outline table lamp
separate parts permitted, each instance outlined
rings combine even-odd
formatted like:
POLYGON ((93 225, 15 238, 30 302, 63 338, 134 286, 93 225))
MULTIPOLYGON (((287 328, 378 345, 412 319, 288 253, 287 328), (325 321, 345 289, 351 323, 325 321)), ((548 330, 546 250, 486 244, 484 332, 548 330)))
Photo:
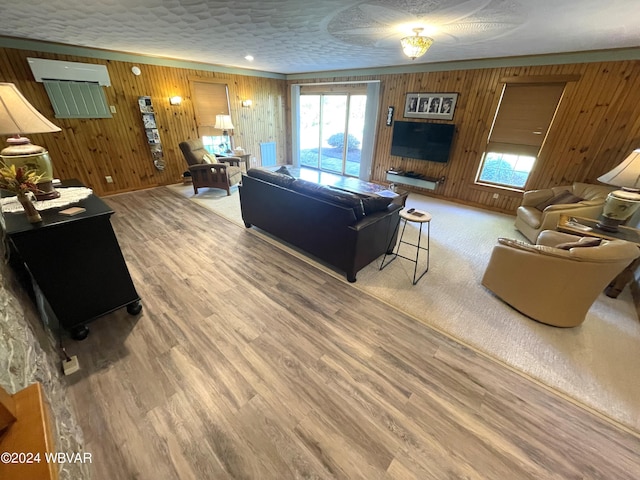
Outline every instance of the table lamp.
POLYGON ((600 229, 613 232, 618 231, 618 226, 626 222, 636 211, 640 206, 640 149, 636 149, 620 164, 616 167, 598 178, 600 182, 616 186, 623 188, 612 192, 607 196, 603 210, 602 217, 597 225, 600 229))
POLYGON ((30 104, 12 83, 0 83, 0 135, 12 135, 7 140, 8 146, 0 152, 0 159, 7 165, 14 165, 18 167, 25 167, 35 171, 42 176, 37 186, 39 190, 35 195, 38 200, 45 200, 59 197, 59 193, 52 187, 53 173, 51 161, 47 150, 43 147, 31 144, 29 139, 21 134, 57 132, 62 130, 49 121, 30 104))
POLYGON ((230 140, 229 131, 234 129, 231 119, 230 115, 220 114, 222 115, 216 115, 216 120, 214 128, 218 129, 223 130, 223 135, 226 139, 226 148, 225 153, 231 153, 232 151, 230 147, 230 140))

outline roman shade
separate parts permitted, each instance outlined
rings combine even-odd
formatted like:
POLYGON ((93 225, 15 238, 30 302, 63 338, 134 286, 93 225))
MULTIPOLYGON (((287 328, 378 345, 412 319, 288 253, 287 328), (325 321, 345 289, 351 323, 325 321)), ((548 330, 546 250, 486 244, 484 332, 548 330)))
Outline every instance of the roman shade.
POLYGON ((555 83, 551 84, 506 84, 503 93, 489 138, 488 151, 508 152, 523 155, 537 156, 544 140, 564 90, 565 83, 555 83))
POLYGON ((224 114, 229 115, 229 106, 227 85, 224 83, 216 83, 200 81, 193 81, 192 85, 193 99, 199 136, 219 136, 223 135, 222 130, 214 128, 216 121, 216 115, 224 114))

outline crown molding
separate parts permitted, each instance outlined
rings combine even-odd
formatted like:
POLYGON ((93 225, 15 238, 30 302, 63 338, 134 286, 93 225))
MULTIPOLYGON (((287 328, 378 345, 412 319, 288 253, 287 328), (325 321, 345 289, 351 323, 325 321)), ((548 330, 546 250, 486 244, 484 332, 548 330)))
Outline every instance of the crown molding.
POLYGON ((604 50, 512 57, 505 57, 433 63, 414 63, 407 65, 344 70, 305 72, 294 74, 285 74, 195 62, 183 60, 128 53, 21 38, 0 36, 0 47, 86 57, 126 62, 224 73, 238 75, 289 80, 320 79, 324 78, 402 74, 493 68, 581 63, 590 63, 608 61, 640 60, 640 47, 604 50))
POLYGON ((512 57, 507 57, 418 64, 413 63, 409 65, 382 67, 363 69, 326 71, 291 74, 286 75, 287 80, 321 79, 325 78, 382 75, 421 73, 431 72, 478 69, 510 67, 604 62, 611 61, 640 60, 640 47, 631 48, 578 52, 512 57))
POLYGON ((216 72, 239 75, 278 79, 286 79, 285 75, 277 73, 231 67, 222 65, 217 65, 174 59, 121 52, 49 42, 12 37, 0 36, 0 47, 24 50, 29 50, 50 53, 85 57, 90 58, 160 66, 216 72))

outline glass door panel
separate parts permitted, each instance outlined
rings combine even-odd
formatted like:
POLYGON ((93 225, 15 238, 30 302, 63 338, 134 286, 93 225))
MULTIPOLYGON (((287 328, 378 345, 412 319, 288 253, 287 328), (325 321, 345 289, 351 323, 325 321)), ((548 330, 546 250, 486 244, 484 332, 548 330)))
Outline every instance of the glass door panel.
POLYGON ((320 162, 320 169, 331 172, 341 174, 343 173, 345 137, 347 99, 347 95, 322 95, 322 107, 321 111, 322 115, 322 138, 320 162))
POLYGON ((360 172, 360 163, 362 150, 362 143, 364 131, 366 104, 366 95, 350 95, 349 102, 349 106, 347 132, 347 140, 345 143, 345 159, 344 172, 346 175, 358 177, 360 172))
POLYGON ((319 168, 320 148, 320 118, 321 112, 320 107, 321 95, 300 95, 300 129, 299 127, 300 136, 299 142, 300 148, 300 165, 313 168, 319 168))
POLYGON ((360 172, 361 149, 364 130, 366 103, 367 95, 321 93, 323 94, 306 94, 300 95, 300 137, 299 141, 300 149, 300 165, 334 173, 358 177, 360 172))

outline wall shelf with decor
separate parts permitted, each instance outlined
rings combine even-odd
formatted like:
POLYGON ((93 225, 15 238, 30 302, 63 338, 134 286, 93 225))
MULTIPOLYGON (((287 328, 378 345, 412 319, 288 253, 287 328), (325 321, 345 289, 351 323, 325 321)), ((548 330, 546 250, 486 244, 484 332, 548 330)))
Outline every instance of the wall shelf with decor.
POLYGON ((165 163, 163 159, 163 151, 158 129, 154 110, 150 96, 140 96, 138 99, 138 103, 144 126, 147 140, 152 155, 154 166, 161 171, 165 169, 165 163))
POLYGON ((439 178, 426 176, 409 172, 405 172, 401 170, 389 170, 386 174, 386 179, 393 183, 413 186, 429 190, 435 190, 439 184, 445 182, 445 177, 443 176, 439 178))

